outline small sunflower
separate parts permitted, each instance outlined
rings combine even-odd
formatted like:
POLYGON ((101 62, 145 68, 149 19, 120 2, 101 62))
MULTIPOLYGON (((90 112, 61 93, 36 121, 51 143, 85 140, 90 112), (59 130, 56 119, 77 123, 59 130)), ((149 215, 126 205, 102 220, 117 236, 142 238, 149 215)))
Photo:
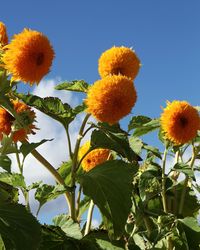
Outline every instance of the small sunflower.
POLYGON ((10 134, 11 130, 11 126, 12 122, 11 124, 13 118, 12 117, 5 109, 1 108, 0 109, 0 140, 2 140, 3 136, 3 134, 8 135, 10 134))
POLYGON ((120 75, 111 75, 113 76, 108 76, 102 79, 97 81, 89 88, 85 102, 87 106, 87 112, 92 114, 96 119, 102 122, 106 122, 111 125, 117 123, 120 119, 129 114, 132 108, 135 104, 137 97, 136 91, 133 82, 128 78, 124 76, 120 75))
POLYGON ((47 37, 40 32, 28 29, 24 29, 21 33, 15 35, 11 42, 6 46, 6 50, 2 58, 4 64, 4 68, 8 70, 8 72, 12 74, 12 80, 22 81, 31 85, 35 83, 39 83, 42 78, 49 72, 54 56, 54 51, 47 37))
POLYGON ((18 123, 14 123, 13 121, 14 129, 15 130, 12 137, 12 138, 14 142, 21 141, 27 139, 27 135, 30 134, 34 134, 33 130, 37 128, 35 126, 33 123, 35 120, 35 113, 30 107, 23 103, 17 100, 16 99, 13 103, 15 111, 16 111, 22 120, 23 124, 23 128, 22 129, 20 124, 18 127, 18 123))
POLYGON ((187 143, 193 139, 197 136, 197 132, 200 128, 200 117, 198 111, 186 101, 174 101, 172 102, 167 102, 167 107, 164 109, 160 119, 162 129, 165 135, 165 138, 177 145, 187 143))
POLYGON ((116 75, 120 74, 128 77, 132 79, 133 80, 136 76, 139 70, 140 66, 140 61, 135 53, 132 49, 125 47, 112 47, 111 49, 107 50, 103 53, 99 59, 99 63, 98 70, 101 77, 103 78, 109 75, 116 75))
MULTIPOLYGON (((108 160, 109 160, 110 156, 110 151, 109 149, 105 149, 97 148, 99 149, 95 149, 88 153, 84 159, 83 160, 81 164, 84 171, 88 172, 89 171, 98 165, 103 163, 108 160)), ((90 147, 90 142, 88 141, 79 149, 79 153, 78 156, 79 160, 86 154, 90 147)))
POLYGON ((13 105, 16 112, 17 112, 21 119, 23 124, 23 128, 20 123, 19 125, 18 123, 12 115, 4 109, 0 107, 0 140, 2 140, 3 136, 3 134, 8 135, 10 135, 12 131, 12 140, 15 142, 20 141, 27 139, 27 135, 32 133, 33 134, 34 134, 33 130, 37 128, 35 126, 33 123, 35 120, 35 112, 31 110, 32 109, 25 104, 16 100, 14 102, 13 100, 13 105))
POLYGON ((3 47, 8 44, 8 38, 5 24, 2 22, 0 22, 0 47, 3 47))

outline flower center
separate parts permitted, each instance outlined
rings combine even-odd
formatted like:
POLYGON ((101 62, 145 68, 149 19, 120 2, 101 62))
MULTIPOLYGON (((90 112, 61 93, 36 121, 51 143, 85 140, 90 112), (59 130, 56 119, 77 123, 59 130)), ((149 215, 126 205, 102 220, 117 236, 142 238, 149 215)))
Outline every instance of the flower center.
POLYGON ((44 54, 41 52, 37 54, 36 61, 37 66, 39 66, 43 63, 44 59, 44 54))
POLYGON ((179 121, 180 119, 180 124, 182 128, 186 127, 188 123, 188 120, 184 117, 180 117, 179 121))
POLYGON ((112 74, 116 75, 121 74, 123 75, 122 70, 120 67, 116 67, 118 68, 114 68, 112 71, 112 74))

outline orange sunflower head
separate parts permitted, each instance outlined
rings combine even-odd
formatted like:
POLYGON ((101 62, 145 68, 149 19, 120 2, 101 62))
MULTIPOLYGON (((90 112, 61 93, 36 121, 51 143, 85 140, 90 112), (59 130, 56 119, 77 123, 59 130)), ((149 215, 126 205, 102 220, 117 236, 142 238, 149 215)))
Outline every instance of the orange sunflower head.
POLYGON ((87 106, 87 112, 92 114, 96 119, 102 122, 106 122, 111 125, 117 123, 120 119, 129 114, 132 108, 135 104, 137 97, 136 91, 133 82, 128 78, 124 76, 120 75, 111 75, 113 76, 108 76, 102 79, 97 81, 89 88, 85 102, 87 106))
POLYGON ((15 35, 11 42, 6 46, 6 50, 2 58, 4 64, 4 68, 8 70, 8 72, 12 74, 12 80, 21 81, 32 84, 39 83, 42 78, 49 72, 54 56, 54 51, 47 37, 41 33, 33 30, 28 29, 24 29, 21 33, 15 35))
POLYGON ((3 47, 8 44, 8 38, 5 24, 2 22, 0 22, 0 47, 3 47))
POLYGON ((17 112, 21 119, 23 124, 23 127, 16 122, 13 122, 14 131, 13 134, 12 138, 14 142, 21 141, 27 139, 27 135, 30 134, 34 134, 34 131, 32 130, 36 129, 35 125, 32 123, 35 121, 35 117, 36 117, 35 113, 30 107, 23 103, 17 100, 16 99, 13 103, 15 111, 17 112))
POLYGON ((98 70, 101 77, 103 78, 109 75, 116 75, 120 74, 128 77, 132 79, 133 80, 136 76, 139 70, 140 66, 140 61, 135 53, 132 49, 125 47, 112 47, 111 49, 107 50, 103 53, 99 59, 99 63, 98 70))
POLYGON ((174 101, 172 102, 167 102, 167 107, 164 109, 160 119, 162 129, 165 135, 165 138, 171 141, 172 142, 176 145, 180 145, 186 143, 187 143, 193 139, 197 136, 197 133, 200 128, 200 117, 198 111, 186 101, 174 101))
POLYGON ((3 136, 3 134, 9 135, 11 131, 11 127, 13 118, 12 117, 5 109, 1 108, 0 109, 0 140, 2 140, 3 136))
MULTIPOLYGON (((82 165, 83 170, 87 172, 94 168, 96 166, 103 163, 108 160, 110 159, 110 150, 108 149, 104 149, 98 148, 100 149, 95 149, 88 153, 81 163, 82 165)), ((90 142, 86 142, 79 150, 79 152, 78 156, 79 160, 86 154, 90 147, 90 142)))

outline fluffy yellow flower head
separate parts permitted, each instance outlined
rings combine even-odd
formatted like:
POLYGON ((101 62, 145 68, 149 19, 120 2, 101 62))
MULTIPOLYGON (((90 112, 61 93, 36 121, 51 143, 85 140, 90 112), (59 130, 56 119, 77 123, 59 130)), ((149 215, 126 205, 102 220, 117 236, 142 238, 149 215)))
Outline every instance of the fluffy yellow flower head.
POLYGON ((111 74, 117 75, 120 74, 128 77, 132 79, 133 80, 136 76, 139 70, 140 66, 140 61, 135 53, 132 49, 125 47, 112 47, 111 49, 107 50, 103 53, 99 59, 99 63, 98 70, 101 77, 103 78, 111 74))
POLYGON ((175 144, 176 145, 187 143, 191 140, 195 138, 197 136, 197 132, 200 128, 200 117, 198 111, 186 101, 175 101, 171 102, 167 102, 167 106, 163 111, 160 118, 161 126, 165 135, 165 138, 169 140, 175 144))
MULTIPOLYGON (((96 166, 103 163, 104 162, 108 160, 109 160, 110 152, 110 150, 108 149, 103 149, 99 148, 93 150, 89 153, 86 156, 83 160, 81 164, 82 164, 82 166, 83 170, 87 172, 94 168, 96 166)), ((79 160, 86 154, 90 147, 90 142, 88 141, 79 149, 79 153, 78 156, 79 160)))
POLYGON ((12 80, 21 81, 32 84, 35 83, 39 83, 42 78, 49 72, 54 56, 54 52, 52 47, 47 37, 42 34, 42 33, 28 29, 24 29, 21 33, 15 35, 11 42, 6 46, 6 50, 2 58, 4 64, 4 68, 8 70, 8 72, 12 74, 12 80))
POLYGON ((5 24, 2 22, 0 22, 0 47, 2 47, 8 44, 8 38, 5 24))
POLYGON ((132 108, 135 104, 137 97, 136 91, 133 82, 128 78, 124 76, 120 75, 111 75, 113 76, 108 76, 102 79, 97 81, 89 88, 85 102, 87 106, 87 112, 92 114, 96 119, 102 122, 106 122, 112 125, 113 124, 117 123, 120 119, 129 114, 132 108))

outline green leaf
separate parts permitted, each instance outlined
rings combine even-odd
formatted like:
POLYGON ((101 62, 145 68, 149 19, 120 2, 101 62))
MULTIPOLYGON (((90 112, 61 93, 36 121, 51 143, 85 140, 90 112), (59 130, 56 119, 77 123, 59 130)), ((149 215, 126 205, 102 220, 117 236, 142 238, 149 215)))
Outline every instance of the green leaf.
POLYGON ((59 167, 57 171, 58 171, 58 172, 64 180, 66 185, 70 185, 71 183, 71 168, 72 164, 71 161, 67 161, 69 162, 63 162, 61 166, 59 167))
POLYGON ((158 148, 145 144, 144 143, 143 148, 149 152, 150 152, 154 155, 160 159, 162 159, 161 153, 160 152, 158 148))
POLYGON ((11 162, 10 158, 6 155, 0 155, 0 167, 7 171, 7 172, 11 173, 11 162))
POLYGON ((128 125, 128 131, 132 131, 130 130, 140 127, 145 124, 151 121, 151 118, 150 118, 146 116, 136 116, 132 117, 128 125))
POLYGON ((24 180, 24 176, 20 174, 16 173, 12 173, 12 174, 4 172, 0 173, 0 181, 1 181, 8 184, 13 186, 14 187, 21 187, 25 189, 26 187, 25 181, 24 180))
POLYGON ((137 137, 131 136, 129 140, 130 146, 135 153, 139 155, 141 152, 143 145, 143 143, 141 139, 137 137))
POLYGON ((66 127, 70 124, 69 123, 73 121, 76 115, 76 114, 70 106, 70 105, 66 103, 62 103, 62 102, 59 98, 55 97, 48 97, 42 98, 38 96, 29 94, 28 95, 20 93, 21 94, 15 93, 15 97, 16 96, 25 102, 26 104, 35 108, 61 123, 66 127))
POLYGON ((39 142, 35 143, 22 142, 22 145, 20 147, 20 151, 23 155, 23 156, 25 160, 26 156, 39 146, 48 141, 52 141, 53 139, 44 139, 39 142))
POLYGON ((55 87, 56 90, 66 90, 80 92, 84 92, 86 93, 88 89, 89 85, 88 83, 87 83, 83 80, 75 80, 68 82, 64 82, 60 84, 55 87))
POLYGON ((179 226, 181 226, 185 232, 189 248, 193 250, 199 250, 200 240, 200 227, 197 221, 194 217, 187 217, 183 219, 179 219, 179 226))
POLYGON ((176 163, 173 168, 172 170, 174 170, 178 172, 183 173, 188 176, 191 177, 195 182, 195 177, 194 172, 188 164, 182 163, 176 163))
POLYGON ((14 187, 13 186, 8 184, 1 181, 0 182, 0 204, 7 202, 10 203, 15 202, 13 203, 18 202, 18 189, 14 187))
POLYGON ((85 211, 89 208, 89 203, 90 205, 91 198, 89 198, 89 197, 85 195, 83 199, 80 201, 79 208, 79 212, 78 217, 80 218, 85 211))
POLYGON ((66 234, 66 235, 75 239, 81 239, 83 237, 81 232, 79 224, 74 222, 70 217, 64 214, 60 215, 59 215, 53 218, 53 222, 55 226, 59 226, 66 234))
POLYGON ((147 120, 150 118, 145 118, 139 119, 139 121, 137 121, 138 119, 138 117, 134 117, 132 118, 133 122, 133 125, 130 125, 129 123, 129 131, 133 129, 134 129, 132 136, 138 137, 144 135, 157 129, 160 127, 160 123, 159 119, 157 119, 147 120))
POLYGON ((90 171, 82 175, 78 176, 78 180, 79 180, 83 188, 83 193, 91 198, 98 207, 106 220, 104 222, 109 231, 111 237, 114 233, 114 237, 120 236, 124 231, 125 225, 131 206, 132 183, 134 172, 138 171, 137 170, 137 166, 134 170, 135 165, 125 163, 125 162, 118 160, 113 161, 109 161, 97 166, 90 171), (108 228, 110 225, 111 222, 111 228, 108 228))
POLYGON ((124 131, 117 127, 116 126, 118 125, 110 126, 106 125, 108 124, 100 124, 99 126, 99 130, 95 130, 92 132, 91 139, 91 147, 94 148, 107 148, 113 150, 123 157, 128 159, 130 161, 136 161, 141 160, 140 156, 135 153, 130 147, 127 135, 124 131))
POLYGON ((40 207, 44 205, 47 202, 51 200, 55 199, 60 195, 66 192, 66 187, 63 187, 65 186, 59 184, 55 186, 44 184, 37 188, 37 189, 35 193, 35 199, 39 201, 40 205, 40 207))
POLYGON ((25 207, 19 204, 9 204, 5 203, 7 204, 0 204, 0 235, 2 236, 6 249, 15 249, 26 250, 28 249, 33 250, 38 249, 39 244, 41 235, 41 230, 40 225, 35 218, 35 217, 28 212, 25 207))
POLYGON ((91 231, 88 235, 83 238, 83 239, 87 239, 90 240, 95 243, 98 247, 98 249, 107 250, 121 250, 125 249, 125 241, 121 240, 117 240, 110 241, 107 231, 103 230, 94 230, 96 231, 91 231))

